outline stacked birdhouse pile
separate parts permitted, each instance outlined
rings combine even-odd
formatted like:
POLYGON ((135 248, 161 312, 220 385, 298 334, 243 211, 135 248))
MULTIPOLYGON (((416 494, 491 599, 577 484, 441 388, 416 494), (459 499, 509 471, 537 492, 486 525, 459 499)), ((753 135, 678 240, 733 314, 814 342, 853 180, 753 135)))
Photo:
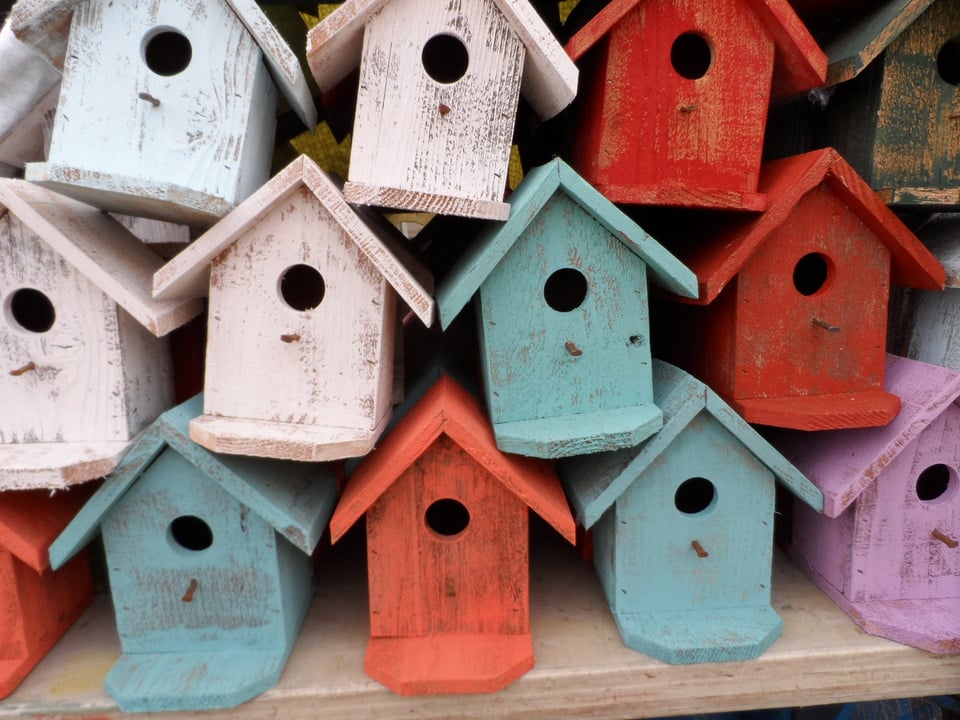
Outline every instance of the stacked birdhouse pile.
POLYGON ((960 77, 960 0, 834 8, 826 55, 798 13, 817 27, 823 8, 780 0, 581 0, 561 24, 559 4, 524 0, 345 0, 290 45, 253 0, 18 0, 0 42, 0 75, 38 68, 0 137, 0 162, 22 168, 22 178, 0 180, 0 553, 0 575, 28 601, 2 604, 16 637, 0 639, 0 690, 10 692, 90 601, 85 546, 102 534, 122 653, 104 683, 123 711, 224 708, 250 699, 278 681, 312 597, 311 556, 328 526, 334 544, 364 518, 371 613, 365 672, 398 694, 493 692, 521 677, 534 664, 529 605, 529 512, 573 544, 578 524, 592 530, 596 575, 626 645, 670 663, 747 660, 771 646, 783 623, 769 604, 776 487, 797 497, 792 551, 819 585, 869 631, 940 652, 957 651, 960 601, 960 457, 954 431, 959 371, 886 355, 891 284, 940 292, 945 269, 889 204, 919 213, 956 209, 960 173, 947 124, 960 77), (317 100, 330 118, 353 115, 346 178, 315 153, 278 164, 291 116, 310 134, 318 127, 317 100), (771 102, 804 118, 806 146, 772 160, 771 102), (868 99, 844 99, 853 75, 869 76, 868 99), (427 223, 421 234, 399 232, 401 212, 427 223), (815 90, 826 110, 784 103, 815 90), (935 102, 906 87, 907 78, 942 93, 935 102), (921 614, 930 620, 911 634, 901 630, 921 614))

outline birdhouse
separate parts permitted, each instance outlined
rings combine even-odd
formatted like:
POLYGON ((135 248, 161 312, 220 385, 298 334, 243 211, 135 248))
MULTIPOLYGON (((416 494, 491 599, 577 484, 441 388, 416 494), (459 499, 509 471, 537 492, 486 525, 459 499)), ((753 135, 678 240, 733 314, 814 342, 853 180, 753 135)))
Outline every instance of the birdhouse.
POLYGON ((960 3, 956 0, 922 0, 911 2, 884 2, 858 23, 839 26, 824 44, 831 61, 828 82, 832 87, 820 142, 837 148, 886 203, 899 207, 922 206, 928 209, 960 207, 960 139, 955 130, 960 104, 958 93, 960 76, 960 3))
POLYGON ((779 482, 818 512, 822 507, 822 494, 804 476, 704 384, 675 367, 658 360, 654 362, 655 400, 664 413, 664 427, 655 435, 634 448, 562 460, 557 468, 581 524, 592 529, 596 571, 625 645, 669 663, 682 664, 750 659, 760 655, 779 635, 783 622, 770 606, 775 486, 779 482))
POLYGON ((890 355, 887 362, 886 388, 902 398, 902 412, 886 427, 823 433, 786 433, 775 442, 824 493, 823 516, 795 507, 791 551, 813 581, 867 632, 937 653, 960 653, 960 581, 960 510, 958 506, 960 451, 960 372, 890 355))
POLYGON ((49 549, 52 566, 60 566, 100 531, 103 539, 122 654, 106 677, 105 687, 124 712, 221 708, 239 704, 274 685, 280 676, 312 597, 310 558, 335 504, 336 492, 334 476, 317 465, 215 455, 192 443, 187 436, 188 420, 200 412, 199 395, 162 415, 136 442, 122 462, 49 549))
POLYGON ((761 216, 729 224, 708 241, 684 242, 670 248, 695 271, 700 281, 699 306, 674 304, 664 324, 670 323, 661 354, 701 379, 733 406, 748 422, 806 430, 885 425, 900 409, 897 397, 882 388, 890 284, 942 290, 946 273, 936 259, 835 151, 826 149, 767 163, 760 184, 769 199, 768 209, 761 216))
POLYGON ((200 226, 210 226, 268 179, 274 142, 278 88, 309 130, 316 124, 316 112, 297 58, 253 0, 201 0, 195 3, 94 0, 19 0, 12 12, 13 32, 63 70, 61 91, 47 162, 27 165, 25 178, 107 210, 200 226))
POLYGON ((348 0, 308 33, 307 59, 321 92, 327 92, 359 65, 360 71, 349 170, 344 196, 348 202, 505 221, 510 207, 503 202, 513 133, 521 93, 542 119, 549 119, 569 105, 576 93, 578 71, 527 0, 465 0, 457 4, 425 3, 414 0, 348 0))
POLYGON ((547 462, 498 452, 489 423, 477 401, 447 376, 442 376, 353 473, 331 521, 331 538, 334 543, 362 516, 366 515, 371 635, 365 658, 366 673, 399 694, 423 694, 491 692, 506 686, 534 665, 529 616, 528 508, 533 510, 572 543, 576 529, 556 474, 547 462))
POLYGON ((154 301, 149 294, 150 277, 163 261, 114 219, 91 207, 20 180, 2 180, 0 189, 0 398, 0 489, 61 487, 104 476, 114 468, 136 434, 173 403, 171 367, 166 340, 157 338, 203 310, 200 301, 154 301))
POLYGON ((437 293, 440 321, 445 328, 477 293, 485 393, 499 449, 543 458, 631 447, 660 428, 662 415, 653 402, 647 292, 648 280, 681 295, 696 297, 696 277, 637 225, 562 162, 556 160, 531 171, 511 197, 511 220, 502 225, 488 226, 446 276, 437 293))
POLYGON ((0 492, 0 628, 0 699, 9 695, 76 620, 92 600, 92 578, 87 553, 80 554, 55 573, 50 568, 47 552, 50 545, 90 494, 77 490, 50 495, 46 490, 0 492))
POLYGON ((385 229, 366 224, 344 201, 338 189, 310 159, 302 155, 156 274, 154 284, 155 297, 194 297, 209 292, 204 414, 191 423, 191 438, 213 451, 302 460, 324 460, 363 455, 372 448, 390 417, 398 294, 427 326, 432 322, 431 278, 417 276, 398 259, 404 248, 385 229))
POLYGON ((827 59, 785 0, 723 0, 707 3, 691 0, 612 0, 583 27, 565 45, 570 57, 580 62, 583 79, 578 99, 577 137, 573 150, 573 165, 584 178, 615 203, 763 210, 766 202, 757 186, 769 99, 797 94, 823 84, 827 59))

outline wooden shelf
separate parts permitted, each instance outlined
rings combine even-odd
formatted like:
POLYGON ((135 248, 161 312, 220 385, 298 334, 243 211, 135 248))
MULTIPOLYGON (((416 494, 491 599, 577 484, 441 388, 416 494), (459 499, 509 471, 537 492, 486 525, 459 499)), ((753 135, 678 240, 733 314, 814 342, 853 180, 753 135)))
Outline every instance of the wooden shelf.
MULTIPOLYGON (((399 697, 363 675, 363 661, 368 629, 362 537, 347 537, 344 544, 329 550, 318 566, 316 597, 279 685, 236 709, 201 713, 203 718, 339 718, 387 720, 391 718, 634 718, 769 707, 803 706, 850 701, 960 693, 960 655, 937 656, 865 634, 782 555, 775 556, 772 605, 785 621, 782 637, 757 660, 735 663, 669 666, 623 647, 590 565, 556 537, 535 537, 532 556, 531 613, 537 667, 507 688, 491 695, 399 697)), ((16 692, 0 704, 0 717, 96 715, 98 720, 121 714, 103 689, 103 678, 121 652, 108 595, 102 595, 16 692)), ((196 716, 188 713, 157 716, 165 718, 196 716)))

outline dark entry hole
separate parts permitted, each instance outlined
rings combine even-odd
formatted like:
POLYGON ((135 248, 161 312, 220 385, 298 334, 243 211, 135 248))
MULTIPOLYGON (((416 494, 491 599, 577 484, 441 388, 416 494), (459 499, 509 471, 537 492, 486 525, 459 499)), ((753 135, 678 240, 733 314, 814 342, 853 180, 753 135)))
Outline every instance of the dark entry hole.
POLYGON ((451 84, 462 78, 467 71, 469 60, 467 49, 463 42, 455 36, 447 34, 438 34, 429 39, 424 46, 422 53, 422 61, 425 71, 434 81, 444 84, 451 84))
POLYGON ((794 268, 793 277, 793 282, 797 291, 805 296, 813 295, 823 288, 827 281, 829 272, 829 263, 824 255, 817 253, 810 253, 801 257, 794 268))
POLYGON ((917 496, 922 501, 927 502, 936 500, 942 497, 950 487, 951 473, 950 468, 944 464, 935 464, 922 471, 918 477, 916 485, 917 496))
POLYGON ((299 311, 304 311, 316 308, 324 298, 325 292, 325 284, 322 276, 319 271, 309 265, 297 264, 287 269, 282 276, 280 282, 280 292, 283 300, 292 308, 299 311))
POLYGON ((544 286, 544 299, 551 308, 559 312, 569 312, 580 306, 586 298, 588 286, 585 276, 577 270, 572 268, 564 268, 551 273, 544 286))
POLYGON ((710 43, 704 36, 693 32, 686 32, 677 37, 672 46, 670 58, 672 66, 678 74, 687 79, 695 80, 703 77, 711 66, 713 57, 710 43))
POLYGON ((463 504, 456 500, 447 498, 438 500, 431 504, 427 509, 425 515, 425 520, 428 527, 435 532, 444 536, 454 536, 465 530, 470 520, 470 513, 463 504))
POLYGON ((675 495, 675 507, 684 514, 697 514, 709 508, 715 499, 716 492, 714 484, 705 478, 701 477, 693 477, 683 482, 677 489, 675 495))
POLYGON ((175 30, 165 30, 156 33, 149 37, 144 46, 144 60, 150 70, 155 73, 162 76, 172 76, 178 74, 187 68, 192 58, 192 49, 191 44, 187 37, 175 30))
POLYGON ((937 69, 940 76, 945 82, 955 86, 960 85, 960 43, 956 40, 951 39, 944 44, 938 53, 937 58, 937 69))
POLYGON ((22 288, 12 295, 10 303, 10 312, 14 321, 25 330, 36 333, 43 333, 49 330, 54 324, 56 315, 53 304, 45 294, 38 290, 31 288, 22 288))
POLYGON ((211 528, 204 520, 192 515, 184 515, 174 519, 170 526, 170 534, 174 541, 183 548, 193 551, 199 551, 209 548, 213 541, 213 534, 211 528))

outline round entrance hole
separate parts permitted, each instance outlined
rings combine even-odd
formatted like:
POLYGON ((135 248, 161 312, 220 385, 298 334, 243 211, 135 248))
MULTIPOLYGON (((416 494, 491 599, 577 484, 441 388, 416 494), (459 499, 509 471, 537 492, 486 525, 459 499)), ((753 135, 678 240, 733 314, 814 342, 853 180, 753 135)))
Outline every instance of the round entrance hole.
POLYGON ((960 85, 960 42, 952 38, 943 45, 937 55, 936 61, 938 73, 943 80, 948 83, 955 86, 960 85))
POLYGON ((433 36, 425 44, 422 51, 422 63, 427 74, 435 81, 442 84, 451 84, 461 79, 466 73, 469 63, 469 57, 466 46, 460 39, 452 35, 443 33, 433 36))
POLYGON ((694 80, 704 77, 712 65, 713 57, 713 52, 710 42, 703 35, 693 32, 686 32, 676 38, 671 48, 670 59, 674 70, 684 78, 694 80))
POLYGON ((830 264, 826 256, 819 253, 809 253, 800 258, 793 271, 793 281, 795 289, 804 296, 812 296, 821 290, 826 284, 829 278, 830 264))
POLYGON ((13 293, 10 299, 9 306, 10 314, 15 323, 25 330, 34 333, 44 333, 51 329, 56 319, 55 309, 49 298, 41 291, 31 288, 21 288, 13 293))
POLYGON ((325 285, 323 277, 317 269, 305 264, 298 264, 292 266, 285 271, 281 277, 279 285, 280 294, 284 302, 293 309, 299 311, 306 311, 316 308, 323 300, 325 293, 325 285))
POLYGON ((456 499, 446 498, 433 502, 427 509, 425 515, 425 522, 430 529, 441 536, 450 537, 458 535, 465 530, 470 521, 470 514, 466 507, 456 499))
POLYGON ((954 479, 954 474, 948 465, 938 463, 928 467, 919 474, 916 484, 916 492, 919 499, 923 502, 933 502, 942 500, 950 489, 954 479))
POLYGON ((176 544, 185 549, 192 551, 200 551, 209 548, 213 541, 213 532, 209 525, 201 518, 191 515, 186 515, 175 518, 171 523, 169 529, 171 537, 176 544))
POLYGON ((716 497, 716 490, 714 484, 705 478, 701 477, 694 477, 686 480, 677 488, 674 499, 676 508, 682 513, 689 515, 694 515, 703 512, 712 506, 716 497))
POLYGON ((174 76, 184 71, 188 66, 192 58, 192 46, 187 37, 178 31, 171 29, 162 29, 151 32, 145 40, 143 48, 143 59, 149 69, 156 74, 163 76, 174 76))
POLYGON ((563 268, 552 273, 548 278, 544 286, 544 298, 549 307, 558 312, 569 312, 579 307, 585 300, 588 288, 587 280, 581 272, 573 268, 563 268))

